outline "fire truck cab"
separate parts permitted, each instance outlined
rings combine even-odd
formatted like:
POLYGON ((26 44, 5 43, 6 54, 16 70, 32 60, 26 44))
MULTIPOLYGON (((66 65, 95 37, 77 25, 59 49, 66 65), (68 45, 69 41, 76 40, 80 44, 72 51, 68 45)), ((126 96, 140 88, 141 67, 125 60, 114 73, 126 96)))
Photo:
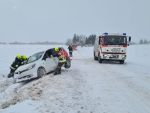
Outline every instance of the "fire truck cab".
POLYGON ((100 64, 101 63, 103 62, 101 61, 107 60, 118 61, 121 63, 119 64, 124 64, 125 58, 126 60, 127 54, 126 56, 127 46, 128 46, 130 41, 131 41, 131 37, 126 35, 126 33, 120 34, 111 34, 105 33, 101 35, 96 38, 94 46, 94 60, 98 60, 100 64))

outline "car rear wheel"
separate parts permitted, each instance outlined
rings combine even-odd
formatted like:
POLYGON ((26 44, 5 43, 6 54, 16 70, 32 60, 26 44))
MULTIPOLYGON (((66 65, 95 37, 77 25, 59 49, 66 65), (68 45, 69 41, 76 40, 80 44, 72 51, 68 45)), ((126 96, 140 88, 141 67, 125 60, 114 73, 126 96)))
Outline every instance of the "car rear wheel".
POLYGON ((45 74, 46 76, 46 72, 44 68, 40 67, 37 71, 37 75, 39 79, 40 78, 44 76, 45 74))
POLYGON ((68 58, 64 66, 64 67, 68 69, 69 68, 71 67, 71 60, 69 59, 68 58))

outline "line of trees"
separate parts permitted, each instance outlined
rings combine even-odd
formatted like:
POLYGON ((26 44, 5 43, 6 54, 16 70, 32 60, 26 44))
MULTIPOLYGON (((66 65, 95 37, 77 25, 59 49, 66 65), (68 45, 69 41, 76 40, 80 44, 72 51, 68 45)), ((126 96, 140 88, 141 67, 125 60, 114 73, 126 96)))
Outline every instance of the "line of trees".
POLYGON ((4 42, 0 42, 0 45, 7 45, 5 44, 14 45, 64 45, 66 43, 58 42, 51 42, 47 41, 41 42, 21 42, 16 41, 12 42, 7 42, 9 43, 4 42))
MULTIPOLYGON (((73 39, 68 39, 66 44, 68 44, 66 45, 72 44, 80 46, 93 46, 96 38, 96 35, 94 34, 92 34, 88 36, 81 34, 74 34, 72 38, 73 39)), ((134 45, 137 44, 150 44, 150 40, 144 39, 140 39, 138 43, 137 41, 137 43, 132 41, 130 44, 134 45)))
POLYGON ((150 39, 149 41, 145 39, 141 39, 139 42, 139 44, 150 44, 150 39))
POLYGON ((72 44, 82 46, 90 46, 94 45, 95 39, 96 39, 96 35, 94 34, 92 34, 88 36, 86 36, 82 34, 78 35, 79 34, 74 34, 73 38, 72 39, 68 39, 67 41, 67 45, 72 44))

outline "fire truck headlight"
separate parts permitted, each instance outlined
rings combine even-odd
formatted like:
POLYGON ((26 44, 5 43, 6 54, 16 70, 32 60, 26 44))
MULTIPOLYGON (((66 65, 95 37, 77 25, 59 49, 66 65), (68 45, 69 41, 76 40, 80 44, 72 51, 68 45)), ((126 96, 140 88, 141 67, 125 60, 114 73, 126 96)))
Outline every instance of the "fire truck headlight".
POLYGON ((126 59, 126 55, 122 55, 122 59, 126 59))
POLYGON ((104 53, 103 58, 107 58, 108 56, 109 55, 105 54, 104 53))

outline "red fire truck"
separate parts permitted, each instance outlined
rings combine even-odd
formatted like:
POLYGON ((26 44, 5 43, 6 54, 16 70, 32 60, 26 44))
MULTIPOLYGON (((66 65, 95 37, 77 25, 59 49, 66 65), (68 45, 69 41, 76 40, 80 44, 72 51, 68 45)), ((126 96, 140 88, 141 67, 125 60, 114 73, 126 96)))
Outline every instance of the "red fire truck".
POLYGON ((131 37, 126 35, 126 33, 120 34, 111 34, 105 33, 101 35, 96 38, 94 46, 94 59, 99 61, 99 63, 102 63, 102 61, 107 60, 119 61, 121 65, 122 64, 123 64, 127 56, 126 54, 127 46, 128 46, 130 41, 131 41, 131 37))

